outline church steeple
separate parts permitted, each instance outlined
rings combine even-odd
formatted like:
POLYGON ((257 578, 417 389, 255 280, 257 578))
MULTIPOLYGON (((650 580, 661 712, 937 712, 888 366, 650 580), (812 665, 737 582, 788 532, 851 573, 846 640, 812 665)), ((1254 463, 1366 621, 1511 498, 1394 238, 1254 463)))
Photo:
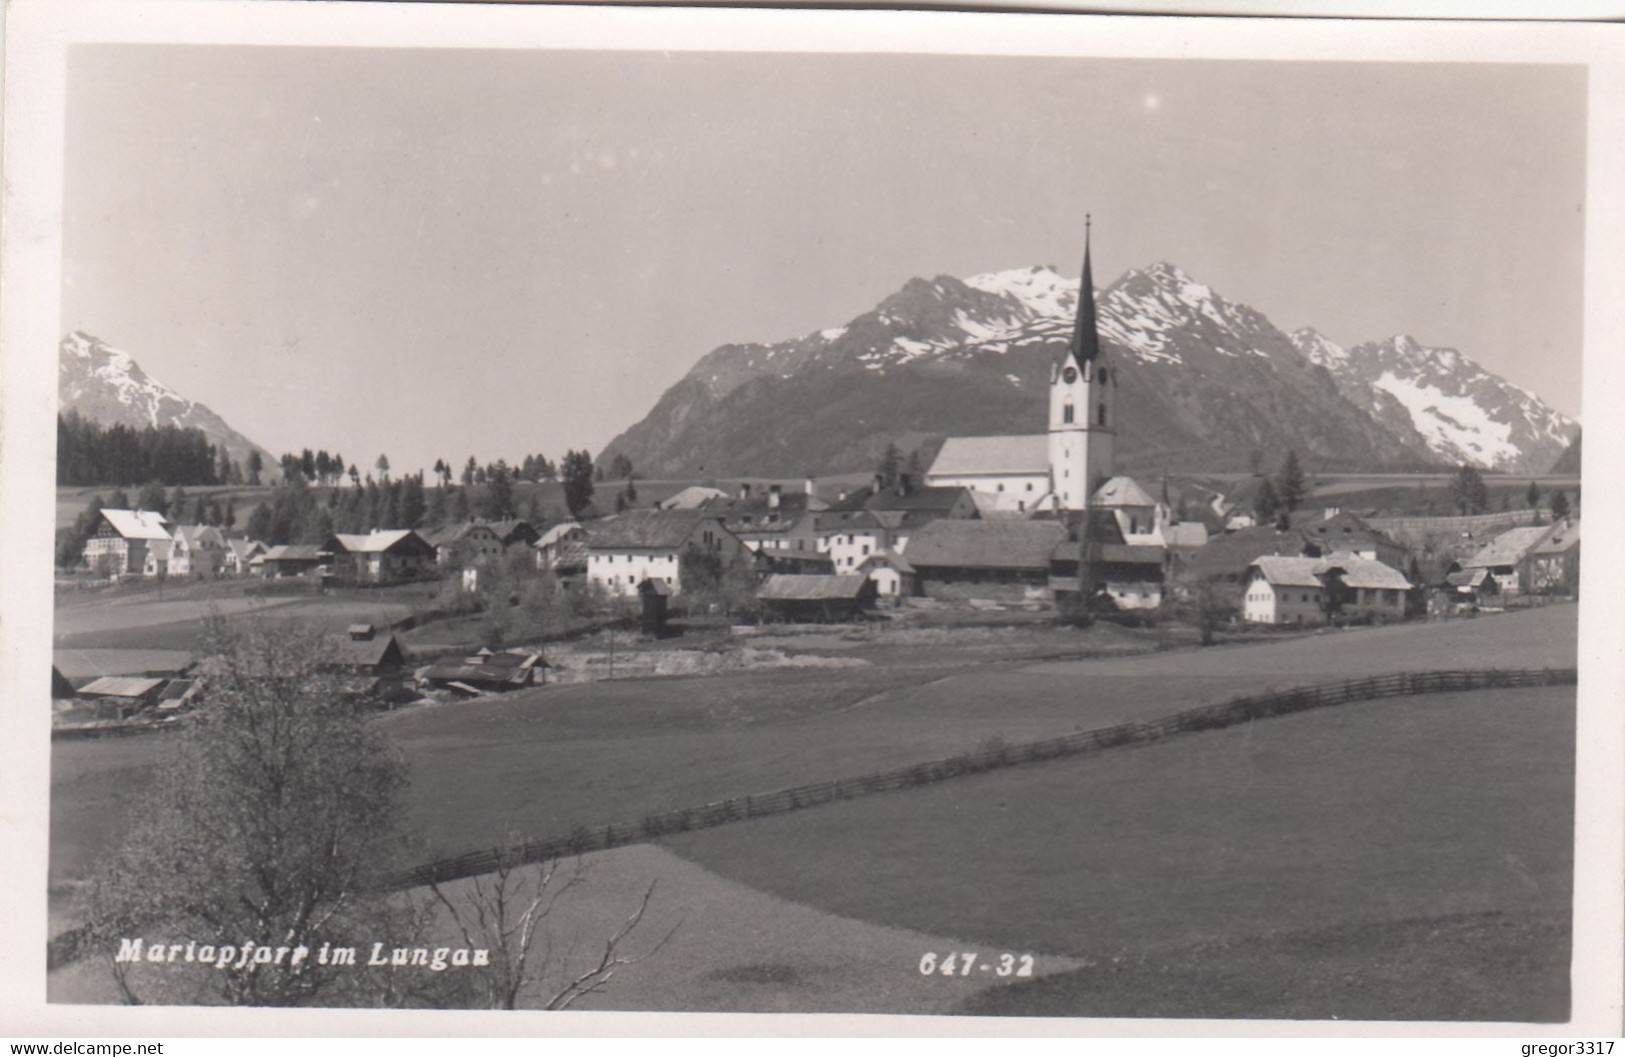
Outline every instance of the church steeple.
POLYGON ((1097 488, 1112 476, 1116 426, 1114 393, 1118 372, 1099 342, 1093 290, 1090 234, 1086 225, 1086 243, 1073 338, 1054 367, 1050 387, 1049 453, 1051 490, 1057 509, 1074 511, 1087 509, 1097 488))
POLYGON ((1090 249, 1090 237, 1091 217, 1086 213, 1086 245, 1079 290, 1077 314, 1074 332, 1069 350, 1080 365, 1090 363, 1098 357, 1099 345, 1095 310, 1090 249))

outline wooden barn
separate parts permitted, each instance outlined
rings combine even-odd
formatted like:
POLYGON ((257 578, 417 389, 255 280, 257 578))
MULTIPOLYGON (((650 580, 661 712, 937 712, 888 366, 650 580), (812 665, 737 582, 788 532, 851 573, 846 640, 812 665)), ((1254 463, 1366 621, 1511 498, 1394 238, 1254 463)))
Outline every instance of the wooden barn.
POLYGON ((855 620, 873 606, 876 598, 876 584, 866 574, 822 575, 774 574, 768 576, 756 593, 766 619, 793 622, 826 622, 855 620))

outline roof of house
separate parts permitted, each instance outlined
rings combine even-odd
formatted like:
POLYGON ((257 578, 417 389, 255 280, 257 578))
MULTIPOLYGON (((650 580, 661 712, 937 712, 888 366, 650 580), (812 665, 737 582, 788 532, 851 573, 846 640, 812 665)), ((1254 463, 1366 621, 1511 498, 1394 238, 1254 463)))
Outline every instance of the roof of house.
POLYGON ((186 679, 170 679, 158 697, 160 701, 172 701, 183 700, 191 694, 196 684, 196 680, 186 679))
POLYGON ((669 511, 639 510, 625 512, 602 520, 593 526, 588 542, 590 550, 613 549, 676 549, 685 546, 704 523, 711 522, 721 531, 721 517, 708 512, 687 510, 669 511))
POLYGON ((1343 570, 1342 582, 1348 587, 1370 589, 1409 590, 1412 586, 1406 576, 1398 570, 1379 561, 1363 558, 1351 552, 1336 552, 1319 559, 1322 572, 1338 567, 1343 570))
POLYGON ((946 512, 953 509, 966 495, 968 490, 962 486, 932 486, 915 483, 901 483, 896 486, 871 493, 863 504, 864 509, 874 512, 946 512))
POLYGON ((1342 570, 1341 582, 1347 587, 1366 589, 1410 590, 1411 585, 1402 573, 1378 561, 1363 558, 1350 552, 1338 552, 1323 558, 1280 556, 1261 556, 1249 566, 1258 570, 1269 583, 1278 586, 1318 587, 1323 585, 1322 576, 1335 569, 1342 570))
POLYGON ((1125 476, 1115 476, 1103 483, 1095 492, 1092 500, 1094 504, 1110 507, 1132 506, 1139 507, 1150 507, 1155 505, 1155 501, 1133 478, 1125 476))
POLYGON ((1162 533, 1163 539, 1169 547, 1198 547, 1205 546, 1209 540, 1209 534, 1206 524, 1198 521, 1184 521, 1178 523, 1164 526, 1162 533))
POLYGON ((392 649, 404 657, 404 653, 397 638, 393 634, 381 638, 361 639, 344 638, 331 641, 333 658, 337 663, 348 666, 374 667, 383 662, 392 649))
POLYGON ((409 543, 414 539, 423 543, 428 543, 413 530, 375 530, 367 534, 336 534, 335 538, 348 553, 385 553, 404 543, 409 543))
POLYGON ((533 545, 538 548, 551 546, 574 533, 580 533, 584 531, 579 523, 573 520, 566 520, 552 526, 542 532, 533 545))
POLYGON ((1450 586, 1465 587, 1498 586, 1488 568, 1481 567, 1472 569, 1465 569, 1446 574, 1445 580, 1450 586))
POLYGON ((1257 558, 1266 555, 1301 556, 1304 544, 1303 535, 1294 531, 1279 532, 1272 526, 1256 526, 1210 536, 1205 546, 1187 548, 1181 545, 1170 544, 1179 567, 1195 577, 1240 574, 1257 558))
POLYGON ((226 542, 230 551, 240 559, 252 553, 256 547, 263 553, 266 548, 261 541, 249 539, 230 539, 226 542))
POLYGON ((974 475, 1047 475, 1049 471, 1049 439, 1047 433, 1015 436, 949 437, 944 443, 928 471, 928 477, 974 475))
POLYGON ((1118 544, 1108 543, 1102 545, 1099 550, 1099 560, 1107 563, 1154 565, 1161 566, 1164 560, 1165 553, 1162 547, 1154 545, 1118 544))
POLYGON ((1507 530, 1476 553, 1460 562, 1463 568, 1507 566, 1516 565, 1535 544, 1550 530, 1551 526, 1528 526, 1507 530))
POLYGON ((102 508, 99 512, 118 533, 126 539, 166 540, 171 537, 165 526, 168 520, 160 513, 149 511, 102 508))
POLYGON ((277 545, 270 549, 263 557, 266 562, 281 561, 320 561, 331 555, 316 545, 302 544, 277 545))
POLYGON ((798 574, 770 574, 757 591, 757 598, 766 601, 798 601, 851 600, 857 598, 869 578, 860 574, 828 575, 798 574))
POLYGON ((510 543, 518 536, 537 536, 536 530, 525 519, 507 519, 489 523, 489 527, 505 543, 510 543))
POLYGON ((859 570, 867 570, 880 566, 889 566, 903 573, 910 573, 914 572, 914 567, 903 554, 890 547, 882 551, 870 555, 859 566, 859 570))
POLYGON ((166 680, 159 678, 136 677, 130 676, 103 676, 80 688, 80 695, 136 698, 144 696, 163 685, 166 680))
POLYGON ((1256 558, 1249 568, 1256 569, 1263 579, 1275 586, 1321 587, 1321 559, 1291 556, 1266 555, 1256 558))
POLYGON ((1021 569, 1048 569, 1052 549, 1066 536, 1066 529, 1059 521, 991 521, 960 519, 941 519, 922 526, 911 537, 905 554, 916 569, 932 567, 1021 569))
POLYGON ((195 546, 211 544, 217 547, 224 548, 225 540, 218 528, 208 525, 186 525, 175 527, 172 536, 177 542, 184 541, 189 546, 195 546))
POLYGON ((727 499, 726 493, 717 488, 692 484, 662 501, 658 505, 660 510, 677 510, 694 509, 713 499, 727 499))
POLYGON ((1562 521, 1553 526, 1550 534, 1529 550, 1529 554, 1555 554, 1567 551, 1578 545, 1580 540, 1580 524, 1576 521, 1562 521))
POLYGON ((473 684, 507 684, 517 686, 523 686, 530 679, 530 669, 483 664, 437 664, 429 666, 420 673, 423 679, 446 682, 461 682, 473 684))
POLYGON ((498 536, 492 525, 484 522, 466 521, 443 526, 423 535, 424 540, 437 548, 453 543, 476 531, 488 532, 494 536, 498 536))

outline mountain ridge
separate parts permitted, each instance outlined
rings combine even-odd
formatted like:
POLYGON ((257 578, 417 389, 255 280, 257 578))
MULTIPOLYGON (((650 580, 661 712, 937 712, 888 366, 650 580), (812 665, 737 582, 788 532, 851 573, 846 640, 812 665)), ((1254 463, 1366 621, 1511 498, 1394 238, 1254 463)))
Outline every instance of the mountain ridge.
POLYGON ((179 427, 200 429, 214 446, 221 448, 246 471, 248 454, 258 450, 264 463, 264 480, 275 477, 276 460, 265 449, 231 427, 219 414, 200 402, 194 401, 147 374, 131 354, 81 330, 74 330, 64 337, 59 348, 59 412, 77 411, 84 418, 106 426, 121 424, 134 428, 171 424, 179 427))
MULTIPOLYGON (((1290 446, 1325 469, 1401 469, 1440 465, 1459 455, 1517 470, 1551 465, 1576 424, 1453 350, 1430 350, 1411 339, 1395 340, 1383 363, 1412 373, 1383 383, 1350 362, 1384 357, 1374 342, 1346 350, 1310 330, 1288 336, 1253 307, 1227 300, 1169 261, 1127 271, 1096 294, 1099 333, 1123 366, 1120 460, 1127 469, 1236 470, 1290 446), (1455 398, 1497 403, 1466 424, 1455 398), (1453 387, 1430 360, 1453 363, 1468 379, 1453 387), (1526 415, 1522 425, 1495 416, 1526 415)), ((910 432, 930 436, 1042 432, 1049 364, 1069 340, 1080 284, 1043 265, 956 277, 915 278, 849 322, 776 343, 728 344, 712 350, 661 396, 649 413, 606 445, 600 458, 624 454, 647 476, 827 473, 866 468, 890 438, 910 432), (794 406, 804 422, 782 413, 794 406)))

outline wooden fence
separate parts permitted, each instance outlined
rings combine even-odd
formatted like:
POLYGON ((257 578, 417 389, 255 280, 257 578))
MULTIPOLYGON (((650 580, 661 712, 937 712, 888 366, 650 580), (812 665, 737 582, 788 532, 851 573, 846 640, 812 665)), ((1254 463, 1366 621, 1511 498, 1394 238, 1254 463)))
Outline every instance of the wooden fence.
POLYGON ((1570 669, 1460 670, 1398 673, 1243 697, 1182 711, 1161 718, 989 748, 893 770, 748 795, 646 816, 642 821, 578 828, 567 835, 525 842, 516 848, 482 850, 422 865, 388 877, 383 887, 393 890, 447 882, 494 871, 504 857, 510 864, 538 862, 654 840, 669 835, 1020 765, 1155 742, 1179 734, 1218 729, 1258 719, 1350 702, 1396 696, 1499 688, 1575 685, 1578 670, 1570 669))

